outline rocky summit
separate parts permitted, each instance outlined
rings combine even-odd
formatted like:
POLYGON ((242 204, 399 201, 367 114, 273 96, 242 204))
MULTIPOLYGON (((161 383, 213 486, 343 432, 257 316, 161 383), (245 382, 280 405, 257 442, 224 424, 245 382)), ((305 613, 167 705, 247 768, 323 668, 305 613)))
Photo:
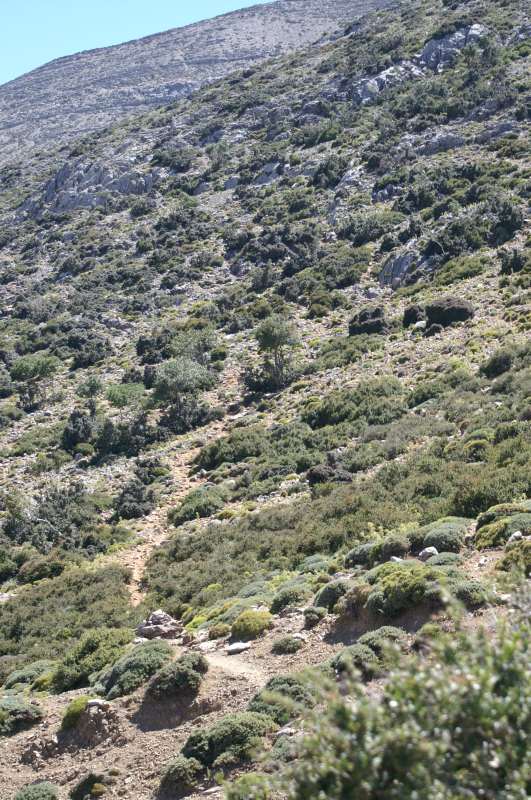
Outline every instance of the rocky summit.
POLYGON ((60 58, 0 87, 0 166, 34 148, 68 141, 75 137, 113 125, 125 117, 166 104, 189 94, 200 86, 239 69, 250 68, 264 60, 305 46, 337 31, 369 10, 384 6, 388 0, 279 0, 230 13, 217 18, 119 45, 60 58))
POLYGON ((36 105, 11 121, 45 133, 51 140, 4 152, 0 180, 0 800, 165 800, 215 798, 230 800, 410 800, 526 800, 530 795, 529 759, 531 512, 531 273, 530 6, 520 0, 409 0, 386 7, 285 0, 127 46, 145 50, 154 108, 139 88, 139 106, 109 126, 125 95, 112 82, 98 95, 82 73, 114 49, 67 60, 69 79, 56 88, 61 61, 39 73, 43 88, 58 106, 74 92, 78 111, 66 140, 58 140, 36 105), (160 41, 197 42, 200 35, 252 57, 216 65, 177 98, 160 77, 160 41), (261 38, 265 19, 282 20, 281 53, 261 38))

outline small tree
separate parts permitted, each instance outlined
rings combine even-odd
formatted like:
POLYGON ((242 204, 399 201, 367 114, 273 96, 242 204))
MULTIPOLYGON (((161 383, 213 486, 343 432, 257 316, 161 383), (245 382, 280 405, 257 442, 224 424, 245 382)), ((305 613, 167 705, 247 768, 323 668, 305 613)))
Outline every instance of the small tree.
POLYGON ((259 351, 263 356, 262 368, 258 371, 248 370, 243 380, 251 390, 264 390, 277 391, 282 389, 290 383, 293 377, 292 351, 298 340, 293 326, 284 318, 277 316, 270 316, 255 330, 255 337, 258 344, 259 351))
POLYGON ((154 393, 155 400, 160 403, 174 403, 183 395, 192 394, 210 388, 213 383, 213 378, 206 367, 187 357, 180 357, 165 362, 157 371, 155 380, 154 393))

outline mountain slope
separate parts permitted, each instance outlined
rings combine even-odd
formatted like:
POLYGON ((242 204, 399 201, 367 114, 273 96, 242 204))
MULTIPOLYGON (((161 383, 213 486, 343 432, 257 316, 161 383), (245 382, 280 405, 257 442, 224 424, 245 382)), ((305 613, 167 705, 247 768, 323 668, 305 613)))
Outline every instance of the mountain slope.
POLYGON ((339 36, 211 83, 175 103, 0 169, 0 683, 0 797, 42 778, 56 785, 60 800, 99 796, 143 800, 222 796, 216 779, 264 768, 268 784, 287 762, 288 778, 271 791, 254 775, 229 790, 230 800, 387 795, 525 797, 528 778, 525 743, 529 669, 525 581, 531 571, 530 221, 530 6, 515 0, 417 0, 366 15, 339 36), (313 691, 327 676, 333 687, 319 726, 313 691), (284 706, 260 691, 267 685, 298 702, 284 706), (148 646, 140 638, 163 633, 171 638, 148 646), (353 684, 345 675, 352 663, 360 671, 353 684))
POLYGON ((302 47, 337 29, 368 10, 384 5, 386 0, 344 0, 324 2, 320 0, 279 0, 272 3, 249 8, 182 28, 169 31, 117 46, 81 53, 56 60, 0 87, 0 164, 16 159, 29 150, 53 142, 62 142, 115 123, 125 116, 162 105, 188 94, 199 86, 235 70, 251 66, 270 57, 302 47))

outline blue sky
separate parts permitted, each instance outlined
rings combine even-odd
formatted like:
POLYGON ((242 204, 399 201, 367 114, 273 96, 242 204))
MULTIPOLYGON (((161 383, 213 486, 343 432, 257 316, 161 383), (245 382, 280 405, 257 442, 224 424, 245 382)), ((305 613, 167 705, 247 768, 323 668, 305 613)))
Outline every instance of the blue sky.
POLYGON ((0 85, 55 58, 85 50, 112 45, 194 22, 262 2, 266 0, 159 0, 0 0, 0 85))

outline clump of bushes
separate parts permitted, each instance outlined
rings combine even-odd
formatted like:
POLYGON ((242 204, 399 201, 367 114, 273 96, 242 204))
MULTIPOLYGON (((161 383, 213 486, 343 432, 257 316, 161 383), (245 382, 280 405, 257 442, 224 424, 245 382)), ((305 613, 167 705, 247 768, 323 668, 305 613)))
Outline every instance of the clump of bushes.
POLYGON ((22 788, 15 796, 14 800, 58 800, 59 796, 57 788, 48 782, 39 782, 22 788))
POLYGON ((182 656, 176 661, 166 665, 154 676, 149 685, 149 693, 159 699, 166 697, 174 697, 197 694, 204 676, 208 670, 208 661, 199 653, 190 653, 182 656))
POLYGON ((210 727, 191 734, 182 750, 182 756, 195 759, 205 768, 221 768, 233 765, 249 758, 251 754, 261 743, 263 737, 274 729, 275 725, 271 717, 251 711, 247 711, 226 716, 210 727))
POLYGON ((429 659, 418 655, 393 672, 383 691, 381 703, 366 695, 354 679, 346 689, 338 686, 332 698, 329 689, 315 712, 305 724, 307 734, 298 749, 298 758, 283 768, 281 774, 267 777, 267 785, 272 793, 294 800, 322 796, 330 800, 362 796, 375 800, 380 797, 396 798, 417 796, 429 800, 452 795, 465 791, 472 796, 486 795, 493 798, 526 796, 529 781, 527 727, 527 709, 522 699, 531 693, 529 622, 523 619, 514 625, 502 627, 494 635, 485 631, 456 633, 439 641, 436 636, 429 640, 435 657, 429 659), (435 728, 440 734, 433 738, 435 728))
POLYGON ((40 722, 43 717, 43 711, 37 703, 28 701, 26 698, 20 695, 10 695, 0 698, 0 736, 10 736, 27 729, 40 722))
POLYGON ((348 591, 348 584, 344 581, 339 580, 328 583, 322 587, 316 595, 314 601, 314 606, 324 608, 331 612, 333 611, 337 603, 348 591))
POLYGON ((300 714, 305 709, 312 708, 315 703, 314 696, 308 681, 302 675, 286 675, 275 677, 269 680, 265 687, 256 694, 249 704, 247 710, 271 717, 278 725, 283 725, 300 714))
POLYGON ((332 659, 331 664, 332 668, 338 673, 342 673, 349 670, 356 669, 360 672, 365 680, 369 680, 378 675, 381 671, 381 664, 380 660, 374 651, 364 644, 357 643, 344 649, 336 656, 332 659))
POLYGON ((231 626, 226 623, 220 622, 212 625, 209 629, 209 639, 214 640, 224 638, 228 636, 231 632, 231 626))
POLYGON ((203 768, 201 763, 195 758, 189 758, 179 754, 174 760, 167 769, 161 783, 161 789, 166 793, 170 793, 175 797, 180 798, 192 792, 197 785, 203 768))
POLYGON ((272 626, 272 616, 269 612, 247 609, 241 613, 232 625, 232 635, 234 639, 243 640, 256 639, 272 626))
POLYGON ((375 654, 381 658, 385 653, 386 648, 390 645, 395 645, 403 649, 407 642, 407 635, 403 629, 392 626, 383 626, 363 634, 358 640, 359 644, 369 647, 375 654))
POLYGON ((56 662, 48 660, 39 660, 14 671, 9 674, 4 682, 4 688, 8 690, 13 689, 19 686, 30 686, 43 675, 52 671, 56 665, 56 662))
POLYGON ((103 669, 117 660, 131 640, 132 636, 132 631, 128 629, 109 629, 104 628, 97 630, 90 630, 83 634, 79 642, 67 652, 54 673, 53 680, 54 689, 58 692, 62 692, 89 685, 103 669))
POLYGON ((315 627, 326 617, 327 613, 327 609, 323 607, 316 606, 312 606, 305 609, 304 612, 305 628, 310 629, 315 627))
POLYGON ((305 587, 299 587, 296 586, 282 589, 274 596, 270 606, 270 610, 273 614, 277 614, 285 608, 292 605, 296 606, 308 598, 310 591, 305 587))
POLYGON ((168 643, 161 641, 154 641, 138 645, 132 651, 121 658, 105 673, 99 678, 98 689, 110 700, 132 693, 156 673, 171 658, 172 650, 168 643))
POLYGON ((272 646, 272 652, 276 655, 284 655, 293 654, 299 651, 303 646, 303 641, 295 637, 287 635, 275 641, 272 646))
POLYGON ((500 504, 489 509, 478 517, 476 525, 476 532, 474 542, 479 549, 483 549, 500 546, 506 543, 513 533, 520 531, 525 535, 531 534, 531 500, 512 504, 500 504))
POLYGON ((226 495, 219 487, 206 487, 195 490, 188 494, 179 507, 169 512, 168 517, 170 523, 177 526, 194 519, 208 517, 219 511, 224 507, 226 500, 226 495))

